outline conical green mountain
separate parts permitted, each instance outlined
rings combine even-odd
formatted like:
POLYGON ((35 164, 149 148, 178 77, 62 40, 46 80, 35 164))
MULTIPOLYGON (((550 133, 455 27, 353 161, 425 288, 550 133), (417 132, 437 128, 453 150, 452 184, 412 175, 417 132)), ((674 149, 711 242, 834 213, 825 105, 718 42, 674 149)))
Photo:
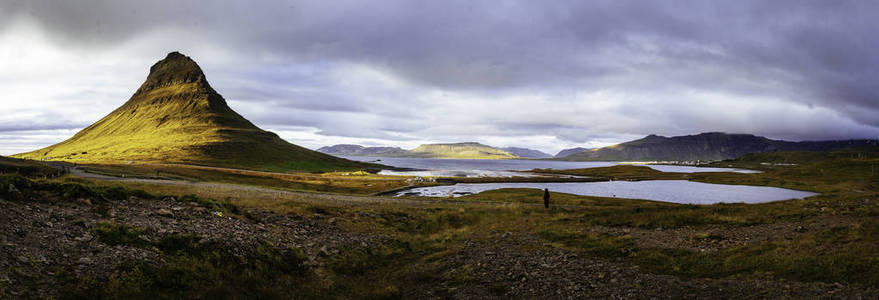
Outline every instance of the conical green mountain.
POLYGON ((223 97, 209 85, 200 67, 190 58, 177 52, 172 52, 164 59, 153 65, 146 80, 128 101, 105 117, 65 141, 36 151, 19 154, 13 157, 40 160, 62 160, 87 163, 115 163, 131 161, 148 162, 168 162, 279 171, 303 170, 312 171, 347 170, 375 166, 347 160, 320 153, 286 142, 273 133, 262 130, 230 108, 223 97))

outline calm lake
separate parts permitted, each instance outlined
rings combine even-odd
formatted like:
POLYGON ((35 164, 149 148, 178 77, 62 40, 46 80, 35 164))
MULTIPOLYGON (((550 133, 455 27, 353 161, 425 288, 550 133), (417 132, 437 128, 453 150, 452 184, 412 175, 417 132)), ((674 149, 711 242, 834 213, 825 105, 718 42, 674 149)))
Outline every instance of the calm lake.
MULTIPOLYGON (((712 184, 678 180, 653 180, 649 181, 572 182, 568 183, 504 183, 460 184, 410 189, 399 192, 395 196, 456 197, 491 190, 506 188, 525 188, 542 189, 547 188, 552 192, 558 192, 590 196, 613 197, 650 200, 689 204, 740 203, 759 203, 809 197, 817 194, 809 192, 772 187, 712 184)), ((588 168, 612 166, 622 164, 618 162, 579 162, 536 160, 495 160, 461 159, 391 158, 383 157, 346 156, 345 158, 354 160, 379 163, 396 167, 418 169, 417 171, 396 171, 384 170, 379 174, 418 176, 447 176, 470 177, 491 176, 528 176, 532 174, 517 172, 535 169, 565 169, 588 168)), ((728 168, 711 168, 687 166, 657 165, 645 165, 659 171, 691 173, 696 172, 726 172, 755 173, 758 171, 728 168)))
MULTIPOLYGON (((396 196, 456 197, 491 190, 506 188, 525 188, 542 189, 547 188, 552 192, 559 192, 579 195, 639 199, 688 204, 741 203, 759 203, 783 200, 804 198, 815 195, 816 193, 771 187, 713 184, 694 182, 682 180, 653 180, 632 182, 626 181, 592 182, 560 183, 497 183, 475 184, 457 184, 453 185, 417 188, 399 192, 396 196)), ((536 203, 542 199, 534 199, 536 203)))
MULTIPOLYGON (((487 177, 529 176, 530 175, 515 171, 526 171, 534 169, 570 169, 604 167, 618 165, 618 162, 581 162, 538 160, 495 160, 473 159, 439 159, 417 158, 398 158, 355 156, 341 156, 347 159, 368 162, 373 162, 403 168, 418 169, 418 171, 396 171, 384 170, 379 174, 392 175, 423 176, 487 177)), ((660 165, 645 165, 654 169, 665 172, 681 172, 685 173, 702 172, 726 172, 754 173, 758 171, 728 168, 715 168, 684 166, 660 165)))

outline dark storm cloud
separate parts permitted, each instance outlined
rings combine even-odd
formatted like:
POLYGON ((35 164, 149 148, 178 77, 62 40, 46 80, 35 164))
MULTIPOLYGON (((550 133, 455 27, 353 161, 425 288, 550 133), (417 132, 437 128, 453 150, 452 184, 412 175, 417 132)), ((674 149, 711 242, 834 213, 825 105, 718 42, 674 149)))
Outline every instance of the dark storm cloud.
POLYGON ((879 39, 873 38, 879 25, 879 2, 871 1, 258 1, 7 1, 0 5, 0 30, 17 18, 32 19, 45 28, 57 43, 85 49, 111 47, 157 30, 177 29, 216 49, 227 49, 233 56, 222 71, 231 80, 221 81, 226 97, 244 103, 267 103, 279 108, 274 112, 251 111, 261 123, 319 127, 324 134, 395 139, 388 132, 432 132, 428 123, 452 120, 499 135, 552 134, 572 142, 635 134, 686 134, 701 131, 742 131, 795 139, 876 137, 879 113, 879 39), (457 116, 435 107, 449 104, 441 97, 420 97, 431 90, 478 97, 503 109, 552 113, 546 105, 571 106, 570 111, 592 114, 576 116, 561 111, 549 121, 524 114, 515 120, 483 111, 459 111, 457 116), (352 88, 330 71, 348 65, 361 65, 389 74, 407 87, 382 89, 352 88), (605 110, 590 110, 575 93, 611 90, 621 98, 605 110), (504 99, 520 94, 541 94, 550 100, 527 107, 512 107, 504 99), (763 110, 753 107, 767 101, 775 105, 763 110), (776 101, 798 109, 783 109, 776 101), (595 118, 594 124, 576 118, 595 118))

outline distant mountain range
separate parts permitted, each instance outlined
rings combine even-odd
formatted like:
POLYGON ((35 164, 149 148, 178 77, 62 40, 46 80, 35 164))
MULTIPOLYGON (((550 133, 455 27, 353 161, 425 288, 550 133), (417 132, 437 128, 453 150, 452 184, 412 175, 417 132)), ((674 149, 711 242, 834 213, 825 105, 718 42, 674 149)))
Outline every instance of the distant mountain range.
POLYGON ((363 156, 406 157, 431 158, 466 159, 506 159, 529 158, 548 158, 552 155, 536 150, 516 147, 498 148, 473 142, 467 142, 463 143, 425 144, 411 150, 407 150, 397 147, 366 147, 358 145, 342 144, 324 147, 317 149, 318 152, 334 155, 363 156))
POLYGON ((565 156, 556 156, 559 160, 582 161, 710 161, 736 158, 745 154, 775 151, 824 151, 859 146, 874 146, 879 145, 879 140, 810 141, 798 142, 775 140, 749 134, 731 134, 715 132, 693 135, 669 137, 650 135, 644 138, 607 147, 586 150, 572 153, 565 156))
POLYGON ((411 150, 394 147, 366 147, 358 145, 343 144, 319 148, 318 152, 340 156, 367 156, 468 159, 515 159, 519 158, 563 160, 572 161, 713 161, 736 158, 745 154, 776 151, 823 151, 862 146, 879 146, 879 140, 806 141, 798 142, 775 140, 749 134, 733 134, 714 132, 692 135, 669 137, 650 135, 640 139, 602 148, 576 148, 564 149, 554 156, 537 150, 515 147, 499 148, 473 142, 438 144, 425 144, 411 150))

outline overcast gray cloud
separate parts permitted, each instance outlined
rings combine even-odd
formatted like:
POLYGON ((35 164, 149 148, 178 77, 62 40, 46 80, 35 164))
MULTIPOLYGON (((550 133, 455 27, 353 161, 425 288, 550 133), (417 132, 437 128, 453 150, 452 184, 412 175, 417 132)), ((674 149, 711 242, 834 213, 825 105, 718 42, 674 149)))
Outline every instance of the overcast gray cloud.
POLYGON ((879 26, 879 2, 865 1, 303 1, 0 1, 0 132, 0 154, 18 152, 29 130, 63 130, 88 125, 124 102, 146 76, 150 64, 177 49, 198 61, 214 87, 245 117, 295 143, 313 147, 339 142, 411 146, 424 142, 478 141, 505 146, 525 146, 553 152, 565 147, 606 145, 649 134, 677 135, 711 131, 743 132, 785 139, 879 138, 879 40, 872 37, 879 26))

